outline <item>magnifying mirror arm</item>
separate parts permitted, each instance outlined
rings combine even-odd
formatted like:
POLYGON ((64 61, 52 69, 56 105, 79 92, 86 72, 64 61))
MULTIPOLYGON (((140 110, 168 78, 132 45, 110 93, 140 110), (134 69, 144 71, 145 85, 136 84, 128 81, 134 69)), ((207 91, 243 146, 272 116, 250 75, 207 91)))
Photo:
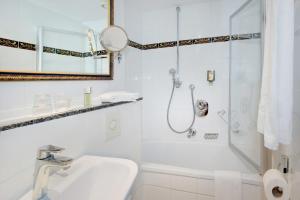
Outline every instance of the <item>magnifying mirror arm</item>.
POLYGON ((122 59, 122 55, 121 52, 118 52, 117 57, 118 63, 120 64, 122 59))

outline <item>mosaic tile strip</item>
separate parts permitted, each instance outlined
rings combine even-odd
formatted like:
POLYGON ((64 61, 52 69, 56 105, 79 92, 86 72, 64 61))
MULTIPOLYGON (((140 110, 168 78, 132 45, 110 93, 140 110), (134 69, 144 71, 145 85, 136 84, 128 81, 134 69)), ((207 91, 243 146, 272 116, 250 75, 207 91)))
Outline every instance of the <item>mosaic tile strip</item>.
POLYGON ((133 41, 129 40, 128 45, 134 48, 136 48, 142 50, 143 50, 143 45, 133 41))
MULTIPOLYGON (((131 103, 133 102, 126 101, 122 101, 124 102, 110 103, 104 103, 100 105, 96 106, 93 106, 85 108, 75 109, 61 113, 57 113, 50 115, 33 119, 28 120, 26 121, 22 121, 6 125, 2 126, 0 126, 0 131, 5 131, 17 128, 26 126, 40 123, 50 121, 57 119, 64 118, 70 116, 76 115, 89 112, 98 110, 110 107, 112 107, 125 104, 131 103)), ((142 101, 143 99, 144 98, 139 98, 135 100, 138 101, 142 101)))
MULTIPOLYGON (((66 56, 81 57, 81 58, 85 57, 89 57, 93 55, 89 52, 82 52, 72 51, 64 49, 59 49, 51 47, 44 46, 43 48, 43 52, 46 53, 56 54, 66 56)), ((3 38, 0 38, 0 46, 4 46, 9 47, 22 49, 27 50, 36 51, 37 49, 35 44, 17 41, 3 38)), ((104 50, 101 50, 97 52, 97 55, 105 55, 108 53, 104 50)))
MULTIPOLYGON (((179 41, 179 45, 182 46, 202 44, 212 43, 219 42, 227 42, 231 40, 233 41, 238 40, 242 40, 257 39, 261 38, 261 33, 252 33, 248 34, 237 34, 229 36, 222 36, 202 38, 188 39, 179 41)), ((175 47, 178 43, 175 41, 157 43, 145 44, 145 45, 129 40, 129 46, 142 50, 146 50, 162 48, 175 47)), ((43 52, 67 56, 80 57, 91 57, 93 53, 87 52, 82 52, 72 51, 64 49, 57 49, 52 47, 48 47, 44 46, 43 48, 43 52)), ((9 47, 35 51, 36 49, 35 44, 11 40, 10 39, 0 38, 0 46, 5 46, 9 47)), ((97 51, 97 56, 106 55, 108 51, 102 50, 97 51)))
POLYGON ((93 56, 91 52, 84 52, 83 55, 84 59, 86 57, 92 57, 93 56))
POLYGON ((0 70, 0 81, 35 81, 40 80, 38 81, 51 80, 113 80, 113 79, 112 75, 100 75, 92 74, 94 75, 88 74, 65 74, 45 73, 39 73, 35 72, 31 73, 21 72, 1 72, 0 70))
POLYGON ((238 36, 238 40, 245 40, 252 39, 253 38, 253 34, 241 34, 239 35, 238 36))
POLYGON ((152 43, 154 44, 149 44, 143 45, 143 50, 156 49, 158 48, 158 43, 152 43))
MULTIPOLYGON (((182 46, 192 45, 203 44, 219 42, 227 42, 231 40, 240 40, 257 39, 261 38, 261 34, 259 33, 252 33, 248 34, 240 34, 229 36, 220 36, 214 37, 200 38, 183 40, 179 41, 179 45, 182 46)), ((130 41, 129 46, 143 50, 157 49, 160 48, 175 47, 177 44, 177 42, 175 41, 166 42, 158 43, 144 44, 146 45, 139 44, 132 41, 130 41)))
POLYGON ((253 33, 253 39, 260 39, 261 37, 261 33, 253 33))
POLYGON ((231 40, 235 41, 233 40, 239 40, 239 35, 231 35, 231 40))
POLYGON ((194 39, 194 44, 204 44, 211 43, 212 42, 212 38, 200 38, 198 39, 194 39))
POLYGON ((212 37, 211 39, 213 43, 218 42, 226 42, 230 40, 230 36, 220 36, 216 37, 212 37))
POLYGON ((36 45, 30 43, 20 42, 19 43, 19 48, 22 49, 34 51, 36 50, 36 45))
POLYGON ((173 47, 177 45, 177 42, 175 41, 170 41, 172 42, 168 42, 158 43, 158 48, 164 48, 173 47))
POLYGON ((62 49, 56 49, 56 54, 69 56, 70 54, 71 56, 71 51, 62 49))
POLYGON ((55 54, 56 53, 56 49, 51 47, 48 47, 44 46, 43 48, 43 52, 47 53, 51 53, 55 54))
POLYGON ((20 42, 12 40, 3 38, 0 38, 0 44, 1 46, 5 46, 14 48, 18 48, 19 45, 17 44, 20 42))
POLYGON ((103 55, 107 55, 107 51, 105 50, 99 50, 101 51, 97 51, 97 56, 103 55))

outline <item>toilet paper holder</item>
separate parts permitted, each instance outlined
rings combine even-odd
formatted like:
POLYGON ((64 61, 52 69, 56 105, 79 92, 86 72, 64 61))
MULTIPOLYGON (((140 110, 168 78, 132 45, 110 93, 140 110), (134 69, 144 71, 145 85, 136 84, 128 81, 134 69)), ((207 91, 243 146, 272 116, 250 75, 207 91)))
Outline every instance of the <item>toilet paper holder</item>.
POLYGON ((290 169, 289 157, 286 155, 281 155, 280 160, 277 167, 278 170, 285 174, 289 173, 290 169))

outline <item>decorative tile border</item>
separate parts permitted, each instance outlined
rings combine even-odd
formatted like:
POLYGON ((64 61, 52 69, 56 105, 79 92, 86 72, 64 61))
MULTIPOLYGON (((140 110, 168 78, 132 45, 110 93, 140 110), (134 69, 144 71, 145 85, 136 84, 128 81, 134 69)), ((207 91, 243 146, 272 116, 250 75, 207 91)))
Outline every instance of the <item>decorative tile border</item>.
POLYGON ((129 39, 128 45, 134 48, 136 48, 142 50, 143 50, 143 45, 130 40, 129 39))
MULTIPOLYGON (((252 33, 250 34, 242 34, 229 36, 222 36, 203 38, 189 39, 185 40, 181 40, 179 41, 179 45, 182 46, 194 45, 211 43, 222 42, 227 42, 231 40, 240 40, 257 39, 261 38, 261 34, 259 33, 252 33)), ((129 41, 129 46, 143 50, 147 50, 154 49, 163 48, 174 47, 178 44, 177 43, 176 41, 165 42, 159 43, 154 43, 142 45, 132 41, 129 41)))
POLYGON ((36 50, 36 46, 33 44, 23 42, 19 42, 19 48, 22 49, 34 51, 36 50))
MULTIPOLYGON (((183 46, 194 45, 211 43, 222 42, 227 42, 231 40, 233 41, 238 40, 242 40, 257 39, 261 38, 261 33, 251 33, 249 34, 240 34, 232 35, 202 38, 189 39, 185 40, 180 40, 178 45, 183 46)), ((153 49, 164 48, 175 47, 178 43, 175 41, 163 42, 159 43, 145 44, 145 45, 129 40, 128 45, 135 48, 142 50, 148 50, 153 49)), ((57 49, 52 47, 48 47, 44 46, 43 48, 43 52, 67 56, 79 57, 84 58, 94 56, 89 52, 79 52, 62 49, 57 49)), ((12 40, 3 38, 0 38, 0 46, 4 46, 34 51, 36 50, 36 45, 34 44, 17 41, 12 40)), ((107 51, 101 50, 96 52, 96 56, 107 55, 107 51)))
MULTIPOLYGON (((45 53, 58 54, 56 55, 70 56, 84 58, 94 56, 89 52, 82 52, 72 51, 64 49, 60 49, 51 47, 44 46, 43 48, 43 52, 45 53)), ((17 48, 27 50, 36 51, 36 45, 34 44, 18 41, 2 38, 0 38, 0 46, 4 46, 13 48, 17 48)), ((96 52, 97 56, 103 55, 107 55, 107 51, 105 50, 101 50, 96 52)))
POLYGON ((56 53, 56 49, 51 47, 48 47, 44 46, 43 48, 43 52, 47 53, 51 53, 55 54, 56 53))
MULTIPOLYGON (((36 80, 40 81, 49 80, 113 80, 113 76, 111 75, 102 75, 100 76, 96 74, 63 74, 51 73, 25 72, 8 72, 0 71, 0 80, 11 81, 32 81, 36 80)), ((112 67, 110 69, 112 72, 112 67)))
MULTIPOLYGON (((123 102, 111 103, 104 103, 100 105, 96 106, 93 106, 85 108, 73 109, 62 113, 58 113, 52 114, 42 117, 32 119, 18 122, 9 124, 7 125, 0 126, 0 132, 3 131, 5 131, 17 128, 26 126, 40 123, 50 121, 57 119, 64 118, 70 116, 76 115, 89 112, 98 110, 110 107, 112 107, 124 104, 133 103, 130 101, 121 101, 123 102)), ((143 98, 139 98, 134 101, 134 102, 143 100, 143 98)))
POLYGON ((5 46, 14 48, 18 48, 19 44, 19 42, 17 41, 12 40, 3 38, 0 38, 0 44, 1 46, 5 46))

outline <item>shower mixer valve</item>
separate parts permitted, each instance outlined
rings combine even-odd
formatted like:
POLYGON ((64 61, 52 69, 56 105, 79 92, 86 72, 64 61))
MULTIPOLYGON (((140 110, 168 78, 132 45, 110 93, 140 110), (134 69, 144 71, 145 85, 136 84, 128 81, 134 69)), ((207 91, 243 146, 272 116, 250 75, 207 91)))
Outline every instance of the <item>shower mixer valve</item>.
POLYGON ((209 107, 209 106, 208 102, 207 102, 203 100, 197 100, 196 104, 195 105, 196 109, 196 113, 198 117, 203 117, 208 115, 209 107))

